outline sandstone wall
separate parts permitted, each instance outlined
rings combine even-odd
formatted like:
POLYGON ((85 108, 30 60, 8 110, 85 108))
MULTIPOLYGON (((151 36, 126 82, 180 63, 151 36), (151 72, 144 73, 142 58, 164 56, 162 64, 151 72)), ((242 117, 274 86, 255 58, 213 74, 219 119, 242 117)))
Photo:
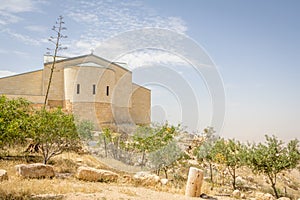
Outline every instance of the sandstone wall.
POLYGON ((42 70, 38 70, 38 71, 31 72, 12 76, 1 78, 0 79, 0 94, 22 95, 42 95, 42 70))
POLYGON ((132 97, 131 95, 132 106, 130 110, 131 116, 133 120, 136 124, 150 124, 151 122, 151 90, 148 89, 140 86, 136 84, 133 84, 133 88, 132 97))
POLYGON ((107 103, 102 103, 98 102, 94 103, 90 102, 76 102, 72 103, 72 110, 75 116, 81 117, 79 118, 82 119, 88 120, 94 123, 97 127, 94 128, 98 129, 104 124, 109 124, 114 123, 113 116, 111 108, 111 104, 107 103))

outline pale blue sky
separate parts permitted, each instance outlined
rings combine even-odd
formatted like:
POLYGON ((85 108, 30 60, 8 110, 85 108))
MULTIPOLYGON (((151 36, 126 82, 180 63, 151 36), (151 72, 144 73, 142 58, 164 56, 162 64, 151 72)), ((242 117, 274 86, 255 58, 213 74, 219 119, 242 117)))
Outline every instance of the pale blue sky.
MULTIPOLYGON (((43 60, 42 56, 50 45, 47 38, 52 34, 50 30, 58 15, 63 15, 68 29, 66 33, 69 38, 63 43, 69 47, 63 54, 67 56, 86 54, 93 48, 107 38, 122 32, 139 28, 151 27, 166 28, 188 36, 204 48, 218 68, 224 83, 226 98, 226 115, 221 136, 232 137, 243 140, 262 140, 265 133, 274 134, 283 139, 299 138, 300 128, 300 56, 300 1, 294 0, 254 0, 250 1, 234 0, 190 0, 184 1, 178 0, 172 1, 162 0, 128 1, 106 0, 81 1, 11 0, 0 0, 0 76, 29 71, 42 68, 43 60)), ((200 124, 198 130, 208 125, 212 112, 208 93, 202 80, 194 76, 191 69, 180 70, 180 74, 191 83, 197 97, 199 109, 204 112, 199 113, 200 124)), ((165 119, 175 122, 180 120, 180 106, 173 102, 177 99, 153 86, 153 105, 161 105, 155 107, 154 114, 159 120, 161 115, 165 115, 165 119)), ((166 54, 157 57, 146 51, 133 57, 127 56, 128 61, 131 65, 160 66, 172 65, 177 70, 183 65, 182 61, 166 54), (157 58, 154 62, 153 57, 157 58)), ((142 77, 136 77, 137 82, 142 77)))

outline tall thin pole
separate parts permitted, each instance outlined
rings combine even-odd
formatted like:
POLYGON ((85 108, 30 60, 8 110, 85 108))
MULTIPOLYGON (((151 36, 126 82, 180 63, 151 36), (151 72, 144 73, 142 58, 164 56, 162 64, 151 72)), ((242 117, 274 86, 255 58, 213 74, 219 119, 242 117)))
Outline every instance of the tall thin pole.
MULTIPOLYGON (((53 61, 50 70, 50 74, 47 88, 45 96, 44 104, 44 108, 46 107, 48 99, 50 88, 52 80, 53 74, 55 67, 57 54, 59 50, 66 49, 61 47, 60 40, 62 38, 66 38, 67 36, 62 35, 62 33, 61 32, 67 28, 63 27, 64 22, 63 21, 63 17, 61 16, 59 16, 58 21, 57 19, 56 24, 58 24, 58 26, 53 26, 52 30, 56 32, 57 34, 57 36, 55 37, 51 36, 48 40, 53 43, 55 44, 54 52, 53 57, 53 61)), ((50 50, 49 48, 46 49, 50 50)))

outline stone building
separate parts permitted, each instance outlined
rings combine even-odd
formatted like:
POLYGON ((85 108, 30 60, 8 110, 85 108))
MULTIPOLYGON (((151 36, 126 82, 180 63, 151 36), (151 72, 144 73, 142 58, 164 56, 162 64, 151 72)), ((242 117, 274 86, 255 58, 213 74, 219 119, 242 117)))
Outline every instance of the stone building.
MULTIPOLYGON (((99 127, 119 124, 135 124, 144 125, 150 123, 151 107, 151 91, 148 89, 132 82, 132 72, 116 63, 108 61, 95 55, 92 54, 69 58, 60 58, 56 62, 50 89, 49 93, 48 104, 49 107, 62 107, 65 111, 70 112, 82 119, 86 119, 95 123, 99 127)), ((50 74, 50 69, 53 62, 46 59, 43 69, 2 78, 0 78, 0 94, 4 94, 10 98, 22 97, 27 99, 35 105, 43 105, 44 101, 50 74)))

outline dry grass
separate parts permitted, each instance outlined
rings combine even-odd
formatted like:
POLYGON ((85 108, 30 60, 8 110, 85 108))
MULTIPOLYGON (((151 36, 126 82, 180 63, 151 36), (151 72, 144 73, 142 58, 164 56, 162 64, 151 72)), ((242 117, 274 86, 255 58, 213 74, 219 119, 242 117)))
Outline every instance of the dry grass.
MULTIPOLYGON (((32 195, 43 194, 71 194, 82 193, 87 194, 96 193, 105 195, 112 188, 117 188, 117 193, 128 195, 126 196, 134 198, 139 194, 132 189, 136 187, 131 178, 131 174, 112 169, 91 155, 79 155, 75 153, 65 153, 56 157, 49 162, 53 165, 57 173, 67 173, 72 175, 65 177, 56 176, 54 179, 26 179, 16 176, 15 165, 28 162, 28 159, 20 157, 18 158, 20 159, 0 160, 0 169, 4 169, 8 172, 9 180, 7 181, 0 182, 0 199, 29 199, 32 195), (111 184, 96 182, 88 182, 80 181, 73 176, 79 166, 87 166, 115 171, 119 174, 121 178, 117 183, 111 184), (123 175, 126 175, 123 179, 123 175)), ((278 188, 282 191, 286 188, 287 194, 294 199, 300 196, 300 190, 299 186, 300 174, 299 170, 292 170, 280 179, 286 180, 278 183, 278 188)), ((146 187, 159 192, 166 192, 174 194, 184 194, 185 190, 185 179, 181 177, 178 179, 170 180, 167 185, 158 184, 154 186, 146 186, 146 187)), ((237 174, 245 178, 246 177, 252 176, 252 183, 258 186, 258 189, 267 192, 272 192, 269 185, 262 176, 254 175, 247 169, 240 169, 237 174)), ((219 193, 219 188, 217 187, 211 192, 211 184, 205 181, 204 182, 202 188, 202 192, 212 195, 219 193)), ((231 186, 227 185, 228 190, 231 191, 231 186)))
MULTIPOLYGON (((32 195, 45 194, 53 194, 86 193, 101 193, 103 188, 108 186, 111 187, 118 186, 123 188, 119 189, 119 193, 122 193, 132 197, 136 196, 135 192, 123 186, 135 187, 131 179, 128 180, 128 176, 131 177, 131 175, 124 172, 117 171, 116 169, 112 169, 91 155, 79 155, 75 153, 65 153, 52 159, 49 164, 53 165, 56 173, 68 173, 72 175, 65 178, 61 178, 58 176, 52 179, 25 179, 16 175, 15 166, 22 163, 26 163, 26 159, 14 160, 0 160, 0 169, 4 169, 8 172, 9 180, 7 181, 0 182, 0 199, 29 199, 32 195), (111 170, 117 172, 121 177, 118 183, 111 184, 95 182, 88 182, 80 181, 74 177, 75 174, 78 167, 83 165, 98 168, 111 170), (124 179, 122 176, 126 175, 124 179)), ((180 194, 184 194, 183 188, 174 186, 171 182, 167 185, 159 185, 148 187, 154 190, 180 194)))
MULTIPOLYGON (((65 179, 58 178, 48 179, 25 179, 20 177, 16 175, 15 165, 23 163, 26 163, 26 160, 20 159, 22 160, 0 160, 0 169, 3 169, 7 171, 10 180, 6 181, 0 182, 0 199, 28 199, 31 195, 44 194, 61 194, 82 192, 83 193, 98 193, 102 191, 100 186, 104 183, 85 182, 77 180, 73 175, 65 179)), ((67 153, 56 157, 50 162, 54 167, 56 172, 61 173, 70 173, 74 174, 76 170, 79 165, 85 165, 87 166, 105 168, 105 166, 90 155, 79 156, 79 155, 72 153, 67 153)))

